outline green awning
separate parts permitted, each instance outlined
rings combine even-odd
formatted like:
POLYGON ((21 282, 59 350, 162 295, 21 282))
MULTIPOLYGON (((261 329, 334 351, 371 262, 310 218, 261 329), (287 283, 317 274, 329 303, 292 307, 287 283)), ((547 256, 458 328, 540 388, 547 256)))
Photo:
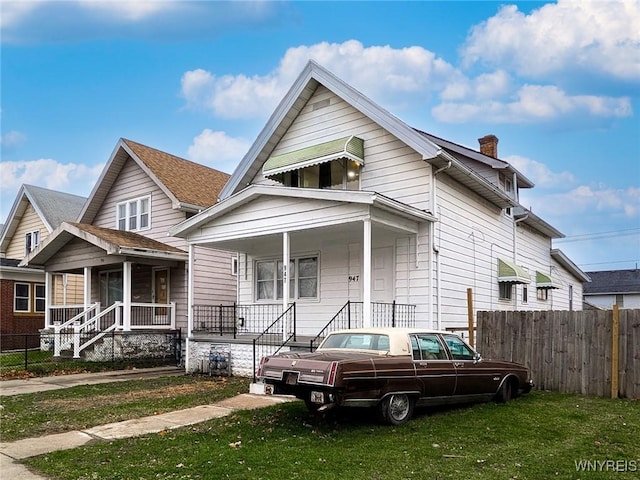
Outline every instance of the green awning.
POLYGON ((527 284, 531 282, 531 279, 529 274, 524 268, 517 265, 512 261, 503 259, 498 259, 498 281, 512 283, 527 284))
POLYGON ((562 287, 562 282, 548 274, 538 271, 536 271, 536 287, 540 289, 557 289, 562 287))
POLYGON ((300 149, 279 155, 272 156, 263 164, 263 174, 267 177, 279 174, 285 172, 319 164, 342 158, 347 158, 360 164, 364 164, 364 141, 358 137, 350 136, 300 149))

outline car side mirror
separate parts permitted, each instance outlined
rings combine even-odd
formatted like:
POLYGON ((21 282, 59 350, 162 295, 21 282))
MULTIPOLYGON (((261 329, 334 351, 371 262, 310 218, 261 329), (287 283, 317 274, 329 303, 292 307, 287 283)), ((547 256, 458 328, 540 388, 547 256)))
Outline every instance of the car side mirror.
POLYGON ((478 353, 476 353, 473 358, 474 364, 476 364, 482 361, 482 358, 480 354, 478 353))

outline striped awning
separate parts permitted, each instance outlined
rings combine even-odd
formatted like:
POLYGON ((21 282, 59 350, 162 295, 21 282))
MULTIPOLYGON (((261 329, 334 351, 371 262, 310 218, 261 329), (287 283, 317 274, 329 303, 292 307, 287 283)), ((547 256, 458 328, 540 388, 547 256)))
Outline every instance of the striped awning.
POLYGON ((502 259, 498 259, 498 281, 503 282, 523 284, 528 284, 531 282, 531 278, 528 272, 523 267, 519 266, 510 260, 502 259))
POLYGON ((269 157, 263 166, 263 174, 268 177, 282 173, 339 159, 344 158, 354 161, 362 165, 364 162, 364 140, 354 136, 350 136, 311 146, 282 154, 269 157))
POLYGON ((536 287, 540 289, 557 289, 562 287, 562 282, 548 274, 536 270, 536 287))

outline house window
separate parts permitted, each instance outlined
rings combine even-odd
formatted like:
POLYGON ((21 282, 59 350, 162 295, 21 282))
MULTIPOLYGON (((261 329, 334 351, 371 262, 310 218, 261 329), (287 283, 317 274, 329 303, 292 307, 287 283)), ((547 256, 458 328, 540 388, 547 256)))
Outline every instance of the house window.
POLYGON ((100 272, 100 302, 105 308, 112 305, 117 301, 123 301, 123 274, 122 270, 117 270, 115 271, 100 272))
POLYGON ((620 294, 616 294, 615 297, 615 303, 619 308, 623 308, 624 306, 624 295, 620 294))
POLYGON ((238 272, 238 257, 232 257, 231 260, 231 274, 235 276, 237 276, 238 272))
MULTIPOLYGON (((319 264, 317 256, 309 256, 291 259, 288 270, 289 270, 289 298, 294 299, 318 299, 318 293, 319 264)), ((283 298, 283 264, 282 260, 261 260, 256 262, 256 300, 275 300, 283 298)))
POLYGON ((508 282, 500 282, 499 285, 499 299, 502 300, 511 300, 512 296, 513 284, 508 282))
POLYGON ((151 196, 146 196, 124 202, 118 203, 116 207, 116 225, 118 230, 137 231, 146 230, 150 228, 150 210, 151 196))
POLYGON ((538 288, 537 291, 537 299, 541 301, 547 301, 548 299, 548 293, 549 289, 545 288, 538 288))
POLYGON ((359 190, 360 168, 360 163, 347 159, 339 159, 284 173, 273 177, 277 181, 289 187, 344 190, 359 190))
POLYGON ((45 309, 45 284, 18 283, 14 283, 14 312, 19 313, 44 313, 45 309))
POLYGON ((14 312, 30 312, 31 296, 31 285, 27 283, 15 283, 14 302, 14 312))
MULTIPOLYGON (((500 189, 506 193, 510 198, 515 198, 514 193, 513 184, 512 180, 507 177, 503 175, 499 175, 499 185, 500 189)), ((512 208, 505 208, 505 214, 510 217, 512 213, 512 208)))
POLYGON ((39 231, 34 231, 26 233, 25 238, 25 255, 27 255, 37 248, 39 244, 39 231))
POLYGON ((522 303, 526 304, 527 302, 528 304, 528 289, 527 285, 523 285, 522 290, 522 303))

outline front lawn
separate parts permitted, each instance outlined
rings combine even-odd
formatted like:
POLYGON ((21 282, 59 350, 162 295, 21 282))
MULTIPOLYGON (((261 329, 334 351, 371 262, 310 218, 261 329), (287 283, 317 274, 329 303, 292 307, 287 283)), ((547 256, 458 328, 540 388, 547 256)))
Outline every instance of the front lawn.
POLYGON ((352 410, 320 419, 310 416, 301 401, 254 411, 245 411, 190 427, 137 438, 97 444, 29 459, 25 462, 56 479, 275 479, 418 479, 422 480, 465 479, 637 479, 640 471, 640 401, 612 400, 538 392, 533 393, 503 406, 492 403, 466 407, 419 411, 413 420, 401 427, 380 426, 370 415, 352 410))

